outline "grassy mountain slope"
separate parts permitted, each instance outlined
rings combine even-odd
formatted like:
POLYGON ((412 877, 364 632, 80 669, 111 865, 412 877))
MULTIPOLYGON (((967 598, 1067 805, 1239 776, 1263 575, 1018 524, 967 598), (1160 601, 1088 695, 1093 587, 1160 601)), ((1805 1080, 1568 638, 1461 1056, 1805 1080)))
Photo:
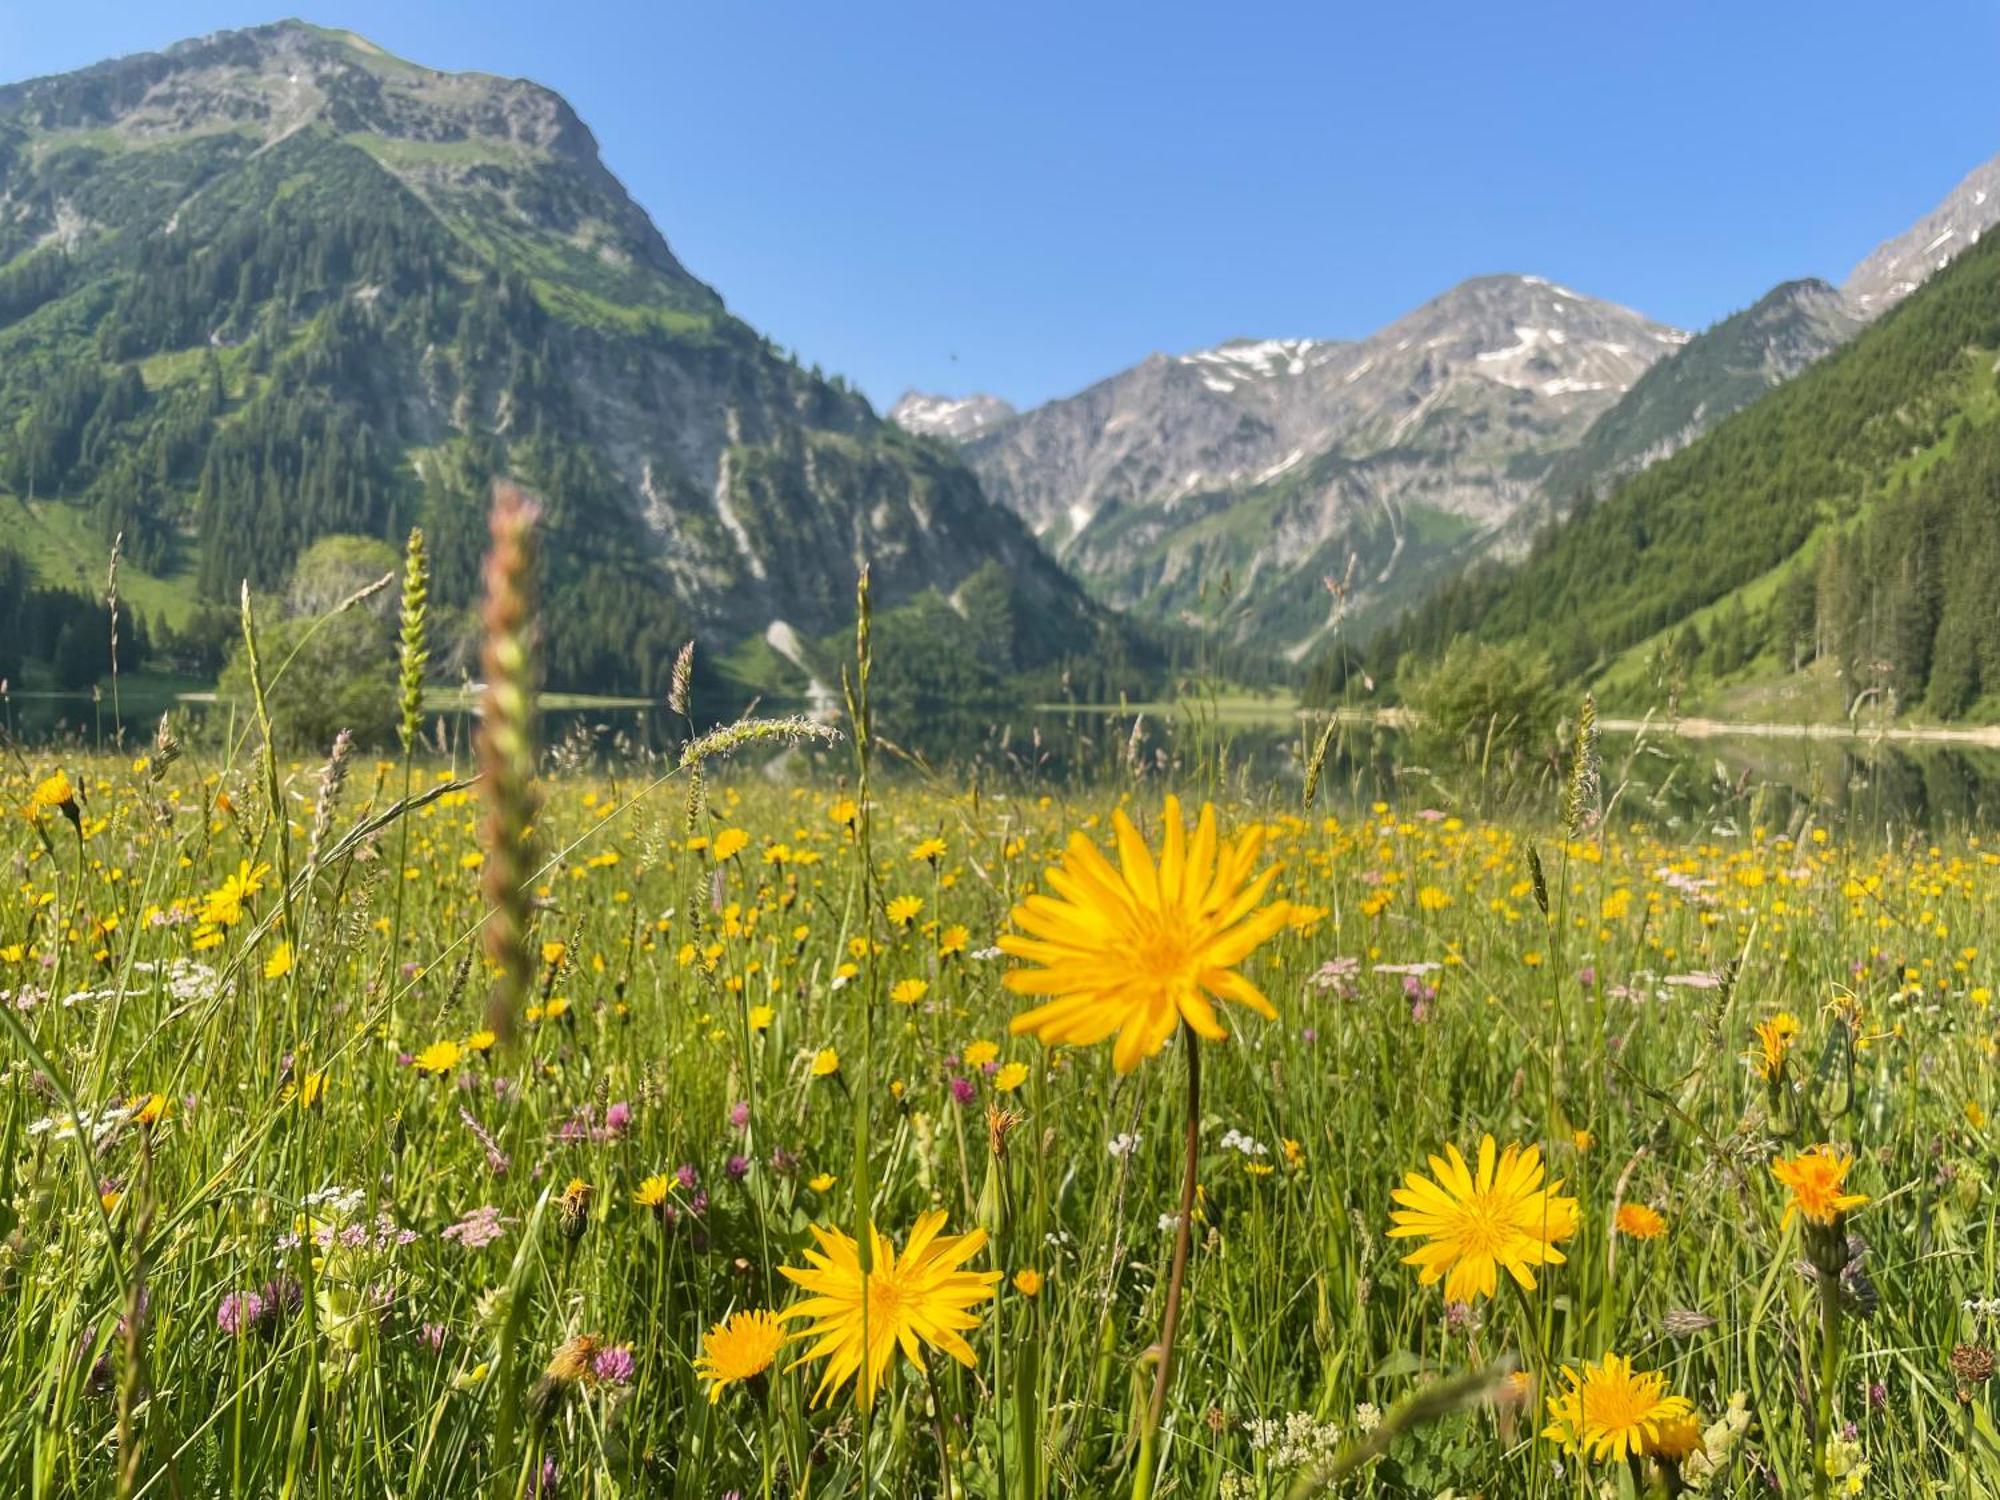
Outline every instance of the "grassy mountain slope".
POLYGON ((2000 349, 2000 240, 1975 247, 1849 344, 1540 537, 1519 566, 1482 568, 1446 587, 1377 642, 1371 664, 1384 671, 1407 652, 1432 654, 1461 632, 1549 646, 1563 674, 1642 689, 1639 660, 1653 662, 1652 687, 1673 673, 1697 687, 1747 670, 1790 671, 1820 660, 1834 663, 1851 699, 1872 689, 1906 706, 1923 700, 1940 713, 1963 713, 2000 677, 2000 649, 1982 659, 1984 629, 1971 628, 1990 573, 1997 490, 1986 483, 2000 453, 1993 352, 2000 349), (1932 691, 1932 668, 1940 657, 1954 675, 1949 691, 1932 691))

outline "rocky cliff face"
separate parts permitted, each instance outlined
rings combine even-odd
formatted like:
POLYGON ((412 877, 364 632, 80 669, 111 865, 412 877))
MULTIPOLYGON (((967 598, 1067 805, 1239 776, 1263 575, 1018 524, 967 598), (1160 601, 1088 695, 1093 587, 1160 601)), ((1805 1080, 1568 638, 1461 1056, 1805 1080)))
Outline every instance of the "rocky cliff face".
POLYGON ((1904 232, 1884 242, 1854 268, 1842 289, 1861 317, 1872 318, 1887 310, 1977 241, 2000 217, 2000 157, 1977 166, 1937 207, 1904 232))
POLYGON ((963 448, 990 495, 1018 512, 1063 562, 1114 604, 1221 624, 1232 636, 1305 654, 1341 623, 1377 617, 1468 557, 1532 497, 1545 467, 1684 335, 1629 311, 1530 276, 1495 276, 1467 282, 1362 341, 1244 340, 1181 356, 1157 355, 1083 392, 975 433, 963 448))
POLYGON ((908 391, 888 410, 888 419, 913 434, 961 441, 1015 415, 1015 408, 1003 399, 982 393, 960 398, 908 391))

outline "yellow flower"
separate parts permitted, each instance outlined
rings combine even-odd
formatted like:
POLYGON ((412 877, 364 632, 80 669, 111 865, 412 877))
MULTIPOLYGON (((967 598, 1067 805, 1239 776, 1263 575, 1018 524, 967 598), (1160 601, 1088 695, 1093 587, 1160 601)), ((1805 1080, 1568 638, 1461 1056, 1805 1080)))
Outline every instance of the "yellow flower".
POLYGON ((1796 1215, 1803 1214, 1811 1224, 1825 1228, 1836 1227, 1844 1214, 1869 1202, 1866 1195, 1841 1192, 1844 1181, 1853 1164, 1854 1156, 1838 1154, 1831 1145, 1822 1145, 1772 1163, 1772 1173, 1791 1193, 1782 1224, 1788 1226, 1796 1215))
POLYGON ((731 827, 723 830, 714 837, 710 852, 716 863, 724 862, 742 851, 750 843, 750 836, 745 830, 731 827))
POLYGON ((1029 1077, 1029 1069, 1025 1064, 1018 1062, 1010 1062, 1002 1067, 993 1078, 993 1088, 999 1092, 1010 1092, 1020 1087, 1029 1077))
POLYGON ((465 1054, 461 1044, 454 1040, 444 1039, 432 1043, 416 1054, 413 1062, 418 1071, 435 1076, 451 1072, 458 1066, 465 1054))
POLYGON ((168 1101, 165 1095, 158 1093, 150 1093, 134 1097, 130 1102, 133 1111, 132 1118, 141 1125, 150 1126, 156 1125, 167 1113, 168 1101))
POLYGON ((1614 1228, 1616 1232, 1635 1239, 1655 1239, 1665 1233, 1666 1219, 1657 1211, 1646 1204, 1627 1202, 1621 1203, 1614 1218, 1614 1228))
POLYGON ((1013 1286, 1022 1296, 1032 1298, 1037 1296, 1043 1287, 1043 1278, 1040 1272, 1033 1268, 1023 1268, 1015 1273, 1012 1279, 1013 1286))
POLYGON ((980 1068, 993 1061, 997 1058, 999 1050, 997 1045, 991 1041, 981 1039, 968 1044, 964 1050, 962 1057, 964 1065, 970 1069, 980 1068))
POLYGON ((837 1074, 840 1068, 840 1059, 834 1048, 822 1048, 814 1055, 810 1067, 811 1077, 822 1078, 837 1074))
POLYGON ((910 851, 909 858, 914 863, 934 862, 943 858, 947 851, 946 841, 940 837, 932 837, 921 842, 910 851))
POLYGON ((920 978, 908 978, 898 982, 892 987, 890 998, 895 1004, 914 1005, 926 995, 929 987, 927 981, 920 978))
POLYGON ((294 958, 292 946, 288 939, 280 942, 267 959, 263 969, 263 977, 268 980, 279 979, 290 973, 294 964, 294 958))
POLYGON ((921 912, 924 903, 921 897, 907 895, 893 898, 887 903, 886 914, 889 921, 899 927, 907 926, 921 912))
POLYGON ((553 968, 562 962, 567 952, 567 944, 560 940, 547 940, 541 944, 541 957, 544 965, 553 968))
POLYGON ((1601 1361, 1562 1369, 1567 1388, 1547 1400, 1551 1422, 1542 1435, 1561 1444, 1567 1452, 1585 1454, 1597 1461, 1619 1462, 1632 1455, 1645 1456, 1656 1452, 1666 1430, 1671 1429, 1677 1442, 1681 1437, 1677 1424, 1692 1417, 1692 1407, 1685 1398, 1667 1393, 1664 1377, 1655 1372, 1635 1372, 1629 1360, 1608 1352, 1601 1361))
POLYGON ((775 1018, 775 1011, 772 1006, 765 1004, 752 1007, 748 1014, 748 1023, 752 1031, 761 1032, 768 1029, 775 1018))
POLYGON ((836 1182, 836 1177, 830 1173, 822 1172, 807 1181, 807 1187, 811 1190, 818 1193, 826 1193, 836 1182))
POLYGON ((261 890, 263 881, 270 871, 269 863, 261 863, 253 868, 248 860, 241 860, 236 873, 226 879, 222 885, 205 896, 201 919, 203 923, 216 927, 229 927, 240 921, 247 908, 249 898, 261 890))
POLYGON ((490 1050, 497 1042, 496 1032, 482 1027, 466 1038, 464 1045, 469 1052, 484 1053, 490 1050))
POLYGON ((968 928, 961 924, 954 924, 945 928, 940 935, 938 949, 940 956, 948 956, 964 952, 968 946, 970 934, 968 928))
POLYGON ((1114 867, 1082 833, 1072 834, 1060 867, 1046 872, 1056 896, 1031 895, 1010 914, 1019 932, 1001 936, 1002 950, 1037 967, 1009 971, 1004 983, 1017 994, 1055 997, 1012 1020, 1013 1033, 1035 1032, 1045 1043, 1093 1044, 1117 1032, 1112 1061, 1121 1074, 1157 1052, 1182 1022, 1209 1041, 1225 1038, 1212 999, 1228 999, 1275 1019, 1275 1007, 1234 968, 1285 925, 1290 910, 1283 901, 1259 907, 1277 872, 1275 865, 1251 876, 1264 839, 1261 825, 1232 840, 1218 837, 1214 808, 1205 804, 1190 842, 1177 798, 1165 799, 1164 840, 1158 864, 1122 809, 1114 814, 1119 866, 1114 867))
POLYGON ((768 1370, 786 1339, 780 1318, 770 1312, 762 1310, 740 1311, 711 1327, 693 1367, 698 1378, 710 1381, 709 1400, 716 1403, 727 1386, 749 1380, 768 1370))
POLYGON ((38 782, 30 794, 25 810, 27 817, 37 820, 48 811, 60 811, 74 823, 79 817, 74 788, 65 772, 60 769, 38 782))
POLYGON ((1452 897, 1441 888, 1433 885, 1426 885, 1419 890, 1417 899, 1420 909, 1427 912, 1434 912, 1444 910, 1452 904, 1452 897))
POLYGON ((817 1359, 826 1363, 813 1399, 816 1405, 856 1375, 859 1403, 871 1406, 899 1346, 913 1365, 923 1369, 922 1346, 928 1345, 973 1368, 975 1353, 961 1335, 980 1321, 969 1309, 991 1298, 1001 1274, 961 1269, 987 1242, 980 1228, 960 1236, 940 1236, 947 1216, 939 1209, 918 1218, 901 1253, 871 1225, 871 1270, 864 1276, 857 1242, 840 1230, 810 1226, 819 1249, 804 1251, 807 1268, 780 1266, 781 1273, 809 1294, 783 1315, 809 1323, 797 1337, 811 1344, 792 1368, 817 1359))
POLYGON ((302 1075, 296 1086, 296 1098, 298 1106, 302 1111, 311 1109, 324 1094, 327 1087, 327 1074, 323 1071, 308 1071, 302 1075))
POLYGON ((1788 1012, 1781 1012, 1756 1025, 1755 1032, 1759 1045, 1759 1051, 1752 1056, 1761 1076, 1767 1080, 1775 1079, 1784 1065, 1793 1041, 1801 1029, 1799 1021, 1788 1012))
POLYGON ((830 805, 827 816, 838 826, 850 827, 858 821, 859 811, 857 803, 852 798, 840 798, 830 805))
POLYGON ((1445 1146, 1448 1159, 1428 1158, 1435 1181, 1412 1171, 1392 1196, 1403 1208, 1392 1213, 1391 1238, 1422 1238, 1429 1242, 1403 1260, 1419 1268, 1421 1285, 1445 1280, 1445 1297, 1458 1302, 1496 1295, 1498 1269, 1503 1268, 1524 1290, 1535 1288, 1534 1267, 1566 1262, 1556 1244, 1573 1236, 1577 1228, 1577 1200, 1557 1196, 1561 1181, 1542 1186, 1544 1174, 1538 1147, 1513 1145, 1498 1153, 1491 1134, 1481 1139, 1475 1176, 1454 1144, 1445 1146))
POLYGON ((1686 1414, 1661 1421, 1649 1450, 1651 1456, 1679 1463, 1705 1448, 1703 1430, 1691 1408, 1686 1414))

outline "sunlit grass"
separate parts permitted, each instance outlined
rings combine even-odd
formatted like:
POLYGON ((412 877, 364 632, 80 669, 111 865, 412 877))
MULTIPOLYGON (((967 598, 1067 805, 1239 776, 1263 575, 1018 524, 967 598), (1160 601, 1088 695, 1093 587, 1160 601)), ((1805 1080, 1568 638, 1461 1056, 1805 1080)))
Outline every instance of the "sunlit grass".
MULTIPOLYGON (((419 764, 400 870, 402 762, 355 763, 320 832, 318 764, 278 763, 294 879, 284 890, 260 768, 196 746, 175 763, 35 752, 0 775, 0 988, 8 1018, 0 1277, 12 1314, 0 1356, 0 1471, 14 1492, 245 1494, 610 1494, 1127 1494, 1180 1194, 1181 1047, 1119 1075, 1109 1047, 1053 1048, 1012 1036, 998 937, 1072 832, 1109 851, 1114 804, 1159 848, 1159 788, 1054 797, 911 780, 872 788, 866 866, 844 751, 793 760, 794 785, 745 774, 695 803, 664 761, 546 775, 535 830, 534 990, 512 1050, 486 1026, 477 806, 457 767, 419 764), (864 1213, 898 1246, 930 1212, 986 1240, 965 1269, 1001 1277, 964 1339, 974 1359, 895 1357, 864 1420, 850 1388, 814 1407, 824 1368, 798 1342, 715 1392, 703 1339, 731 1314, 791 1308, 813 1228, 848 1234, 864 1213), (34 792, 59 766, 74 783, 76 820, 34 792), (866 1207, 854 1202, 857 1112, 866 1109, 866 1207), (521 1416, 500 1453, 495 1420, 509 1382, 521 1416)), ((1263 824, 1291 920, 1242 967, 1279 1015, 1227 1008, 1228 1041, 1204 1044, 1195 1233, 1153 1493, 1274 1495, 1346 1461, 1341 1493, 1571 1496, 1666 1477, 1656 1466, 1580 1460, 1541 1435, 1560 1375, 1615 1353, 1692 1404, 1710 1450, 1674 1475, 1713 1494, 1810 1493, 1822 1312, 1811 1243, 1770 1163, 1829 1138, 1854 1156, 1841 1356, 1831 1392, 1838 1488, 1864 1463, 1863 1494, 1978 1494, 1997 1470, 1988 1392, 1953 1347, 1987 1345, 1994 1313, 1992 855, 1972 841, 1878 849, 1803 822, 1689 843, 1623 824, 1563 842, 1548 825, 1495 826, 1402 805, 1312 812, 1275 801, 1219 809, 1225 830, 1263 824), (1484 1136, 1537 1147, 1579 1217, 1559 1261, 1454 1305, 1389 1236, 1394 1191, 1450 1143, 1473 1159, 1484 1136), (1773 1078, 1755 1027, 1783 1010, 1800 1021, 1773 1078), (1438 1408, 1395 1414, 1380 1453, 1352 1449, 1408 1397, 1438 1408)))

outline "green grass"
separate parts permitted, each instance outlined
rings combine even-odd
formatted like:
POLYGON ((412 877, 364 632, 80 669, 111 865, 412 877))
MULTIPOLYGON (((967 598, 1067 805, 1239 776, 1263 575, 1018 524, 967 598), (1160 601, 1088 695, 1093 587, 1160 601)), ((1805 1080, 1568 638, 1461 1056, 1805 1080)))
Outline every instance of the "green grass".
MULTIPOLYGON (((703 800, 656 761, 543 782, 535 831, 534 991, 518 1045, 484 1050, 480 806, 446 764, 416 768, 437 798, 383 829, 401 772, 362 756, 322 815, 317 764, 240 758, 202 742, 165 770, 44 751, 0 765, 0 803, 15 809, 59 762, 83 792, 79 835, 59 813, 0 819, 19 898, 0 907, 0 1009, 23 1085, 0 1095, 9 1338, 0 1342, 0 1468, 14 1493, 114 1494, 120 1454, 146 1493, 297 1493, 494 1494, 548 1460, 572 1494, 944 1494, 1009 1497, 1132 1493, 1135 1416, 1162 1316, 1180 1178, 1187 1040, 1116 1074, 1109 1044, 1058 1048, 1008 1031, 1022 1008, 990 947, 1073 833, 1104 849, 1121 803, 1158 847, 1161 787, 1146 782, 1069 793, 928 777, 874 787, 860 844, 841 802, 857 790, 844 752, 794 760, 795 781, 711 778, 703 800), (812 1231, 852 1226, 865 1179, 873 1219, 898 1244, 927 1210, 986 1236, 967 1268, 1004 1276, 965 1332, 967 1358, 892 1371, 864 1426, 849 1396, 815 1406, 816 1360, 707 1395, 693 1365, 713 1325, 736 1310, 791 1306, 812 1231), (630 1353, 630 1376, 550 1382, 542 1369, 579 1336, 630 1353), (105 1121, 85 1142, 63 1136, 71 1099, 105 1121), (115 1334, 143 1267, 145 1308, 129 1342, 115 1334), (634 1200, 654 1175, 669 1181, 664 1214, 634 1200), (503 1405, 522 1416, 498 1453, 503 1405)), ((1844 830, 1719 815, 1682 834, 1647 825, 1637 798, 1603 832, 1566 845, 1546 821, 1323 806, 1300 817, 1293 791, 1270 785, 1221 809, 1225 832, 1261 824, 1291 920, 1239 962, 1278 1014, 1223 1004, 1228 1040, 1202 1043, 1198 1207, 1155 1495, 1281 1496, 1301 1477, 1300 1447, 1329 1455, 1438 1378, 1517 1357, 1541 1380, 1613 1350, 1656 1372, 1711 1425, 1736 1401, 1749 1419, 1705 1494, 1808 1493, 1818 1308, 1770 1161, 1825 1137, 1853 1150, 1872 1314, 1848 1313, 1831 1401, 1881 1495, 1976 1494, 2000 1477, 1985 1390, 1964 1429, 1947 1356, 1989 1333, 1961 1304, 1995 1295, 2000 1249, 1983 1118, 2000 1108, 1991 995, 2000 863, 1952 834, 1887 848, 1844 830), (1449 1307, 1387 1237, 1395 1187, 1449 1142, 1472 1155, 1483 1135, 1540 1147, 1578 1222, 1535 1289, 1449 1307), (1803 1024, 1776 1092, 1744 1065, 1756 1024, 1785 1009, 1803 1024), (1620 1202, 1664 1215, 1657 1240, 1613 1235, 1620 1202)), ((1558 1455, 1536 1410, 1478 1399, 1403 1432, 1340 1493, 1574 1500, 1624 1470, 1558 1455)), ((1282 705, 1231 694, 1217 710, 1270 714, 1282 705)))
MULTIPOLYGON (((0 516, 6 517, 6 543, 25 557, 36 578, 44 583, 102 596, 107 582, 109 544, 98 536, 88 516, 79 508, 59 501, 27 501, 19 497, 0 495, 0 516)), ((125 561, 120 565, 120 594, 145 619, 178 626, 184 624, 197 604, 192 575, 183 574, 162 578, 144 572, 125 561)))

